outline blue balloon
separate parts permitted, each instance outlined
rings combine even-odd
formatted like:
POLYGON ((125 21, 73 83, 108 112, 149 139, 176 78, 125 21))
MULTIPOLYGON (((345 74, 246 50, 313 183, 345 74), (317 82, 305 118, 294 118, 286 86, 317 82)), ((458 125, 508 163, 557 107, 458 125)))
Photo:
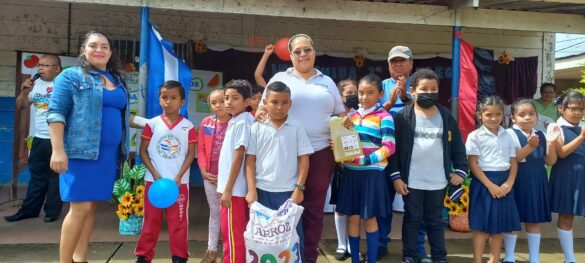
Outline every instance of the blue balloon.
POLYGON ((166 208, 174 204, 178 197, 179 193, 179 189, 177 185, 172 179, 163 178, 155 181, 150 187, 148 193, 148 199, 152 205, 158 208, 166 208))

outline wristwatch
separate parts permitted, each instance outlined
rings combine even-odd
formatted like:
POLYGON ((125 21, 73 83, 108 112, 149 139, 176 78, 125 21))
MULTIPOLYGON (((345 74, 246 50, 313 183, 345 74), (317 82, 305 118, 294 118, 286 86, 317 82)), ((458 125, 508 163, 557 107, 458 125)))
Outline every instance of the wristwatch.
POLYGON ((294 187, 299 189, 299 190, 303 191, 305 190, 305 186, 304 184, 300 184, 296 183, 295 182, 294 187))

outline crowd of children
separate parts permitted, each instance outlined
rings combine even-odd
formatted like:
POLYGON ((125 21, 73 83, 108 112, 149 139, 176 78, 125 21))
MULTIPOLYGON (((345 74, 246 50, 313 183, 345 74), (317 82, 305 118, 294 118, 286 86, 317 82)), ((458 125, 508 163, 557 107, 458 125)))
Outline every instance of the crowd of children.
MULTIPOLYGON (((558 213, 558 234, 566 262, 574 262, 572 225, 575 215, 585 217, 585 128, 578 127, 585 109, 585 96, 575 91, 566 92, 558 101, 560 117, 545 133, 535 130, 538 116, 533 101, 521 98, 512 105, 512 128, 506 130, 501 126, 504 116, 504 103, 496 96, 487 97, 478 106, 479 128, 469 134, 465 143, 455 120, 446 108, 438 104, 439 79, 431 69, 418 69, 410 79, 410 92, 415 101, 393 116, 378 103, 384 94, 380 79, 374 75, 368 75, 357 81, 340 81, 339 88, 349 117, 346 126, 356 128, 363 154, 341 164, 333 178, 332 203, 336 205, 335 222, 338 235, 337 260, 344 260, 350 256, 353 263, 364 261, 360 253, 360 226, 363 219, 366 235, 367 251, 363 256, 367 262, 376 262, 379 238, 377 217, 387 217, 392 211, 389 189, 403 195, 405 212, 402 226, 403 262, 447 262, 447 252, 441 216, 446 188, 458 189, 470 173, 472 177, 470 188, 469 224, 473 232, 473 262, 482 262, 485 243, 489 239, 489 262, 500 262, 500 250, 505 247, 505 262, 514 262, 516 235, 524 222, 531 262, 539 262, 540 224, 550 222, 552 212, 558 213), (419 230, 423 224, 427 231, 431 259, 423 258, 417 251, 419 230), (553 166, 549 181, 545 165, 553 166)), ((140 155, 148 170, 146 177, 146 193, 154 181, 164 177, 174 180, 181 189, 177 202, 168 208, 156 208, 145 199, 144 226, 135 250, 139 262, 150 262, 154 256, 154 250, 165 212, 168 225, 173 262, 185 262, 189 256, 187 247, 189 167, 195 156, 195 143, 198 143, 198 161, 210 210, 208 247, 201 262, 209 263, 217 261, 219 233, 223 242, 222 262, 238 263, 247 261, 244 233, 249 216, 248 207, 255 201, 275 211, 289 199, 301 205, 309 167, 309 156, 315 152, 302 125, 288 115, 292 103, 291 90, 284 82, 271 82, 264 90, 245 80, 231 80, 222 89, 212 90, 208 99, 213 114, 202 121, 197 135, 192 123, 178 113, 185 100, 185 91, 179 82, 167 81, 160 87, 159 97, 163 114, 148 121, 143 131, 140 155), (252 113, 256 111, 261 100, 268 117, 257 122, 252 113)), ((300 223, 297 227, 302 261, 302 227, 300 223)))

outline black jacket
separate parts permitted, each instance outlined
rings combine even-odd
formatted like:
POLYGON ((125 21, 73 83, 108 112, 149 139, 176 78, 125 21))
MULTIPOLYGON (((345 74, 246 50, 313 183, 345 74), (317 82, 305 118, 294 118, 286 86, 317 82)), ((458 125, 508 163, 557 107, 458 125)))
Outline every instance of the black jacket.
MULTIPOLYGON (((392 181, 402 179, 407 185, 409 174, 412 154, 414 141, 414 136, 416 124, 416 116, 414 110, 414 105, 408 105, 398 113, 394 119, 395 129, 396 152, 390 157, 388 173, 392 181)), ((465 179, 467 177, 468 165, 465 146, 457 123, 450 113, 448 109, 440 105, 437 105, 443 121, 443 132, 442 139, 445 176, 448 182, 450 179, 450 173, 455 173, 465 179)), ((424 160, 420 160, 420 165, 425 165, 424 160)))

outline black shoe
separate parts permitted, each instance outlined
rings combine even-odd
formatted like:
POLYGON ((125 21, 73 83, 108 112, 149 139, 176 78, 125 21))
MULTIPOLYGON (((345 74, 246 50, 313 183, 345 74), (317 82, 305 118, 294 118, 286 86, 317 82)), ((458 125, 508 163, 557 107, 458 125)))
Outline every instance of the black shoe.
POLYGON ((44 218, 44 222, 47 223, 53 222, 58 220, 60 218, 58 217, 51 217, 47 216, 44 218))
POLYGON ((376 256, 377 261, 379 261, 383 258, 388 255, 388 249, 387 247, 379 246, 378 249, 377 258, 376 256))
POLYGON ((350 257, 350 255, 347 251, 347 250, 340 248, 339 247, 336 251, 335 255, 335 259, 339 261, 344 261, 350 257))
POLYGON ((137 263, 150 263, 149 260, 148 262, 144 256, 138 256, 136 262, 137 263))
POLYGON ((4 219, 8 222, 12 222, 19 221, 24 219, 33 218, 37 217, 38 216, 34 216, 26 215, 20 212, 17 212, 16 214, 9 216, 5 216, 4 219))
POLYGON ((176 256, 172 256, 172 263, 186 263, 187 261, 187 259, 176 256))

